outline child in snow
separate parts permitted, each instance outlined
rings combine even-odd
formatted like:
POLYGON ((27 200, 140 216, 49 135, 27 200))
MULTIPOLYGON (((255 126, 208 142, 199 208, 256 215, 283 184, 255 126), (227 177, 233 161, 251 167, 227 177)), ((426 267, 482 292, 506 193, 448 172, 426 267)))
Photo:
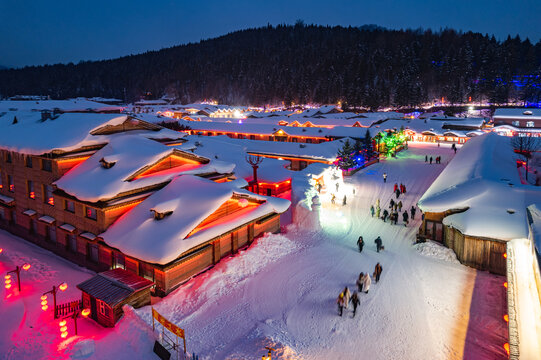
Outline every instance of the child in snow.
POLYGON ((400 192, 398 188, 395 192, 396 198, 398 199, 400 195, 400 192))
POLYGON ((335 204, 335 201, 336 197, 334 193, 331 195, 331 203, 334 204, 335 204))
POLYGON ((357 279, 356 283, 359 292, 362 292, 363 282, 364 278, 364 274, 365 273, 361 272, 358 279, 357 279))
POLYGON ((390 204, 389 208, 393 209, 393 208, 395 204, 394 200, 392 199, 390 200, 390 204))
POLYGON ((376 244, 378 254, 380 250, 381 250, 382 246, 382 240, 380 236, 379 236, 375 239, 374 243, 375 241, 376 244))
POLYGON ((378 262, 375 267, 374 276, 376 284, 379 280, 382 272, 382 267, 379 262, 378 262))
POLYGON ((375 209, 374 211, 374 207, 372 204, 370 208, 371 216, 374 217, 375 209))
POLYGON ((346 286, 343 292, 344 294, 344 308, 347 309, 348 307, 349 302, 351 295, 351 294, 348 287, 346 286))
POLYGON ((376 206, 380 206, 380 199, 378 198, 376 202, 376 206))
POLYGON ((363 283, 363 291, 366 293, 368 293, 369 290, 371 285, 371 279, 368 273, 367 272, 364 276, 363 283))
POLYGON ((407 186, 403 185, 403 190, 402 191, 405 195, 406 193, 406 187, 407 186))
POLYGON ((360 301, 359 300, 357 291, 354 291, 353 296, 352 294, 351 300, 350 300, 353 306, 353 317, 355 317, 356 313, 357 306, 360 305, 360 301))
POLYGON ((337 181, 336 186, 336 192, 338 192, 339 188, 339 184, 337 181))
POLYGON ((357 243, 357 244, 359 248, 359 251, 361 254, 364 246, 364 241, 362 236, 359 236, 357 243))

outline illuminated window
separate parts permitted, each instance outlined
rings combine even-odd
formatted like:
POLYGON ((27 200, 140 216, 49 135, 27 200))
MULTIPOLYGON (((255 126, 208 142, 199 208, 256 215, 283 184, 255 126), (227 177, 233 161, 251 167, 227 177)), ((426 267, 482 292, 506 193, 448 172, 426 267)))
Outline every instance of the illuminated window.
POLYGON ((86 216, 86 217, 93 220, 97 220, 97 213, 96 209, 90 207, 86 207, 86 212, 85 210, 86 216))
POLYGON ((512 125, 515 126, 520 126, 520 121, 516 120, 514 121, 512 121, 512 125))
POLYGON ((48 159, 43 159, 41 160, 42 164, 42 170, 45 171, 51 172, 52 170, 52 161, 48 159))
POLYGON ((28 197, 32 199, 35 199, 35 194, 33 181, 29 180, 27 182, 27 187, 28 197))
POLYGON ((534 121, 529 121, 527 122, 526 123, 526 127, 534 127, 534 121))
POLYGON ((14 184, 13 177, 12 175, 8 175, 7 177, 8 181, 8 189, 10 192, 14 192, 14 184))
POLYGON ((52 206, 54 206, 53 190, 52 186, 48 185, 44 185, 43 188, 44 198, 44 202, 52 206))
POLYGON ((125 258, 123 254, 121 253, 114 253, 113 260, 114 260, 113 264, 113 268, 120 268, 125 269, 125 258))
POLYGON ((74 207, 74 203, 73 201, 65 200, 65 210, 69 212, 73 213, 75 212, 74 207))
POLYGON ((32 168, 32 157, 30 156, 26 156, 25 161, 25 163, 26 167, 31 168, 32 168))

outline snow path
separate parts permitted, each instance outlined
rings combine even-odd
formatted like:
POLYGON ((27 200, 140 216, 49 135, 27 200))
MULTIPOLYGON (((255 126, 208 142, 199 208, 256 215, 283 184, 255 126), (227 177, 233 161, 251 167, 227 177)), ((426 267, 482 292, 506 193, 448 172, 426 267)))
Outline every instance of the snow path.
MULTIPOLYGON (((278 358, 337 359, 462 359, 468 325, 470 302, 476 271, 462 265, 420 255, 412 245, 420 222, 420 212, 413 224, 404 228, 401 218, 397 226, 370 217, 369 207, 380 198, 382 211, 391 198, 394 183, 405 183, 408 194, 399 198, 404 204, 403 210, 411 207, 439 174, 453 154, 450 148, 423 144, 411 144, 409 150, 399 154, 396 159, 389 159, 359 172, 340 187, 336 205, 330 204, 330 194, 323 194, 320 216, 323 231, 311 232, 290 226, 285 234, 269 236, 261 239, 242 255, 226 259, 203 275, 196 277, 155 306, 159 311, 186 330, 189 351, 194 351, 207 359, 250 358, 263 355, 263 346, 270 345, 278 348, 278 358), (339 292, 347 285, 353 292, 359 271, 372 273, 377 261, 383 265, 381 283, 373 284, 368 294, 360 294, 361 304, 354 319, 350 308, 343 317, 337 316, 336 301, 339 292), (264 244, 269 248, 263 260, 259 255, 251 259, 242 259, 264 244), (424 154, 444 156, 442 165, 424 163, 424 154), (377 254, 373 241, 380 234, 386 250, 377 254), (360 234, 366 240, 363 254, 358 253, 355 242, 360 234), (223 281, 230 272, 250 275, 239 277, 239 282, 223 281), (344 194, 348 196, 348 206, 340 205, 344 194), (382 181, 383 171, 388 174, 387 184, 382 181), (356 195, 352 199, 352 186, 356 187, 356 195), (281 250, 287 243, 285 255, 281 250), (284 238, 291 239, 290 245, 284 238)), ((150 323, 150 308, 144 308, 137 311, 150 323)))

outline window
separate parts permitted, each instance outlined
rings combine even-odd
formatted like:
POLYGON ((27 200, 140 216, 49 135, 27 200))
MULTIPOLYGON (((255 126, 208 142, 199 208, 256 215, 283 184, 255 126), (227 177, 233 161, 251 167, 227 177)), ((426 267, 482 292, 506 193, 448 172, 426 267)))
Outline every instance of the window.
POLYGON ((123 254, 121 253, 114 253, 114 257, 113 268, 120 268, 125 269, 125 259, 123 254))
POLYGON ((8 150, 5 154, 5 162, 7 163, 11 163, 12 161, 12 157, 11 152, 8 152, 8 150))
POLYGON ((56 227, 54 226, 48 226, 47 231, 47 236, 46 240, 52 243, 56 243, 57 239, 56 234, 56 227))
POLYGON ((250 135, 250 140, 255 140, 255 135, 250 135))
POLYGON ((526 127, 534 127, 534 121, 529 121, 527 122, 526 123, 526 127))
POLYGON ((96 209, 90 207, 86 207, 86 212, 85 210, 86 216, 86 217, 93 220, 97 220, 97 213, 96 209))
POLYGON ((514 121, 512 121, 512 125, 514 126, 518 126, 516 127, 520 126, 520 121, 516 120, 514 121))
POLYGON ((12 175, 8 175, 7 177, 8 181, 8 189, 10 192, 14 192, 14 184, 13 177, 12 175))
POLYGON ((26 156, 25 161, 25 163, 26 167, 31 168, 32 168, 32 157, 30 156, 26 156))
POLYGON ((48 159, 43 159, 41 160, 42 164, 42 170, 50 172, 52 171, 52 161, 48 159))
POLYGON ((100 314, 107 317, 108 315, 108 307, 103 301, 99 300, 97 300, 99 305, 98 304, 99 314, 100 314))
POLYGON ((292 138, 292 142, 297 143, 298 142, 298 138, 294 137, 292 138))
POLYGON ((31 199, 35 199, 35 194, 33 181, 29 180, 27 182, 27 193, 29 198, 31 199))
POLYGON ((74 203, 73 201, 65 200, 65 207, 64 207, 66 211, 73 213, 75 212, 74 207, 74 203))
POLYGON ((74 253, 78 252, 77 251, 77 240, 75 235, 71 234, 67 234, 66 237, 66 246, 68 251, 74 253))
POLYGON ((4 174, 0 173, 0 189, 4 188, 3 187, 3 175, 4 174))
POLYGON ((94 244, 88 244, 88 256, 90 261, 97 263, 99 262, 99 250, 98 245, 94 244))
POLYGON ((154 267, 148 264, 142 263, 141 264, 141 275, 145 278, 151 281, 155 281, 154 274, 154 267))
POLYGON ((44 185, 43 187, 44 197, 44 202, 52 206, 54 206, 53 190, 52 186, 48 185, 44 185))

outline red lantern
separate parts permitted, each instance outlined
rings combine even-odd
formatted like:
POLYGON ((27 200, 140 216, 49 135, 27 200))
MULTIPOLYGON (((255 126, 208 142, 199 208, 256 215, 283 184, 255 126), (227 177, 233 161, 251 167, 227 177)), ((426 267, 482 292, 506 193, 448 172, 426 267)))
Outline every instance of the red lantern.
POLYGON ((48 307, 47 295, 42 295, 41 298, 41 307, 43 311, 45 311, 49 308, 48 307))
POLYGON ((22 266, 23 270, 27 271, 27 269, 28 271, 31 266, 30 264, 26 263, 22 266))
POLYGON ((65 291, 67 289, 68 285, 65 283, 61 283, 63 284, 59 285, 59 289, 62 291, 65 291))
POLYGON ((87 309, 83 309, 81 312, 81 314, 83 317, 87 317, 90 313, 90 309, 86 308, 87 309))
POLYGON ((68 334, 67 330, 66 321, 67 320, 62 320, 59 322, 60 330, 59 328, 61 335, 60 333, 61 338, 66 338, 68 334))

